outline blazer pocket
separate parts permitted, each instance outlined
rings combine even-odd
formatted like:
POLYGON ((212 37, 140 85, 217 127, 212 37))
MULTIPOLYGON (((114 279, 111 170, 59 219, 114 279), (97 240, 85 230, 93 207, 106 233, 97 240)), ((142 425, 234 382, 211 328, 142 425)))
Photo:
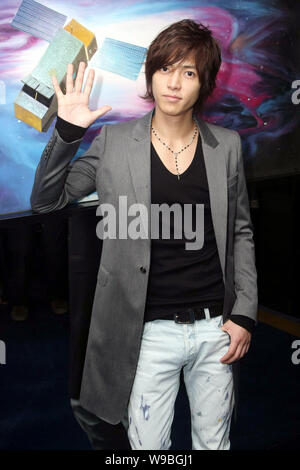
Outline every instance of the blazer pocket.
POLYGON ((107 283, 110 273, 107 271, 105 267, 100 264, 100 265, 97 278, 97 283, 102 286, 105 286, 107 283))
POLYGON ((238 177, 238 172, 228 178, 227 179, 227 186, 228 188, 235 185, 236 183, 237 185, 238 177))

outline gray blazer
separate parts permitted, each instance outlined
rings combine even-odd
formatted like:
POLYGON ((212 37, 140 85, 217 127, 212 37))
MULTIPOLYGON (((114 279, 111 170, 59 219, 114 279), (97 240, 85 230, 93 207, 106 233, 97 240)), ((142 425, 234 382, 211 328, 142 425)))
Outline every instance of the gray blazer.
MULTIPOLYGON (((94 299, 80 393, 80 404, 88 410, 109 423, 116 424, 122 420, 127 408, 139 356, 150 263, 151 239, 104 239, 94 299)), ((38 164, 30 201, 33 210, 42 213, 57 210, 97 190, 100 203, 109 203, 118 208, 119 195, 127 195, 128 206, 137 202, 145 205, 150 215, 151 194, 150 165, 150 128, 153 110, 141 118, 113 125, 105 125, 84 154, 71 162, 82 140, 69 143, 63 141, 55 128, 38 164)), ((229 314, 246 315, 257 322, 257 280, 252 225, 241 150, 241 141, 238 132, 207 123, 198 118, 197 122, 202 140, 211 204, 212 218, 225 287, 225 297, 223 315, 224 322, 229 314)), ((232 364, 235 395, 235 413, 237 408, 239 360, 232 364)))

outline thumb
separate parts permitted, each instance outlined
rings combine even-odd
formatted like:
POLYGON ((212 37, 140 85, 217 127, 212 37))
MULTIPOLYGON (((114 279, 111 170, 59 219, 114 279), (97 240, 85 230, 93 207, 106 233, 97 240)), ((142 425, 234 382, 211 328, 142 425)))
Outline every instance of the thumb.
POLYGON ((104 115, 112 109, 112 107, 108 105, 105 105, 92 112, 92 116, 94 120, 95 120, 104 115))

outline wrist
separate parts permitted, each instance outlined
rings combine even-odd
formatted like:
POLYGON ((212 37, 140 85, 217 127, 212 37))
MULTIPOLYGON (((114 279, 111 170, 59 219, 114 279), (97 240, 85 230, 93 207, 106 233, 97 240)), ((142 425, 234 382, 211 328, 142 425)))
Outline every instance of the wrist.
POLYGON ((69 142, 70 142, 81 139, 85 134, 88 128, 87 128, 73 124, 69 122, 58 116, 57 117, 56 126, 55 126, 59 134, 64 141, 69 142))

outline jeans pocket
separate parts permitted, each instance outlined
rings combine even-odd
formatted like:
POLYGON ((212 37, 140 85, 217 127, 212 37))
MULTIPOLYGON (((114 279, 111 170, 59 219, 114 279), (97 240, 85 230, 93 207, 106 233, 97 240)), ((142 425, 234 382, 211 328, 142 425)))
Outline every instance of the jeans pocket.
POLYGON ((151 330, 153 325, 153 321, 149 321, 145 322, 143 330, 143 338, 144 336, 149 334, 151 330))
POLYGON ((214 324, 218 330, 219 331, 224 334, 230 339, 230 337, 229 333, 221 329, 224 324, 224 320, 222 315, 219 316, 213 318, 213 320, 215 320, 214 324))
POLYGON ((215 326, 220 330, 223 325, 223 316, 221 315, 218 316, 214 317, 213 316, 212 321, 213 321, 215 326))

